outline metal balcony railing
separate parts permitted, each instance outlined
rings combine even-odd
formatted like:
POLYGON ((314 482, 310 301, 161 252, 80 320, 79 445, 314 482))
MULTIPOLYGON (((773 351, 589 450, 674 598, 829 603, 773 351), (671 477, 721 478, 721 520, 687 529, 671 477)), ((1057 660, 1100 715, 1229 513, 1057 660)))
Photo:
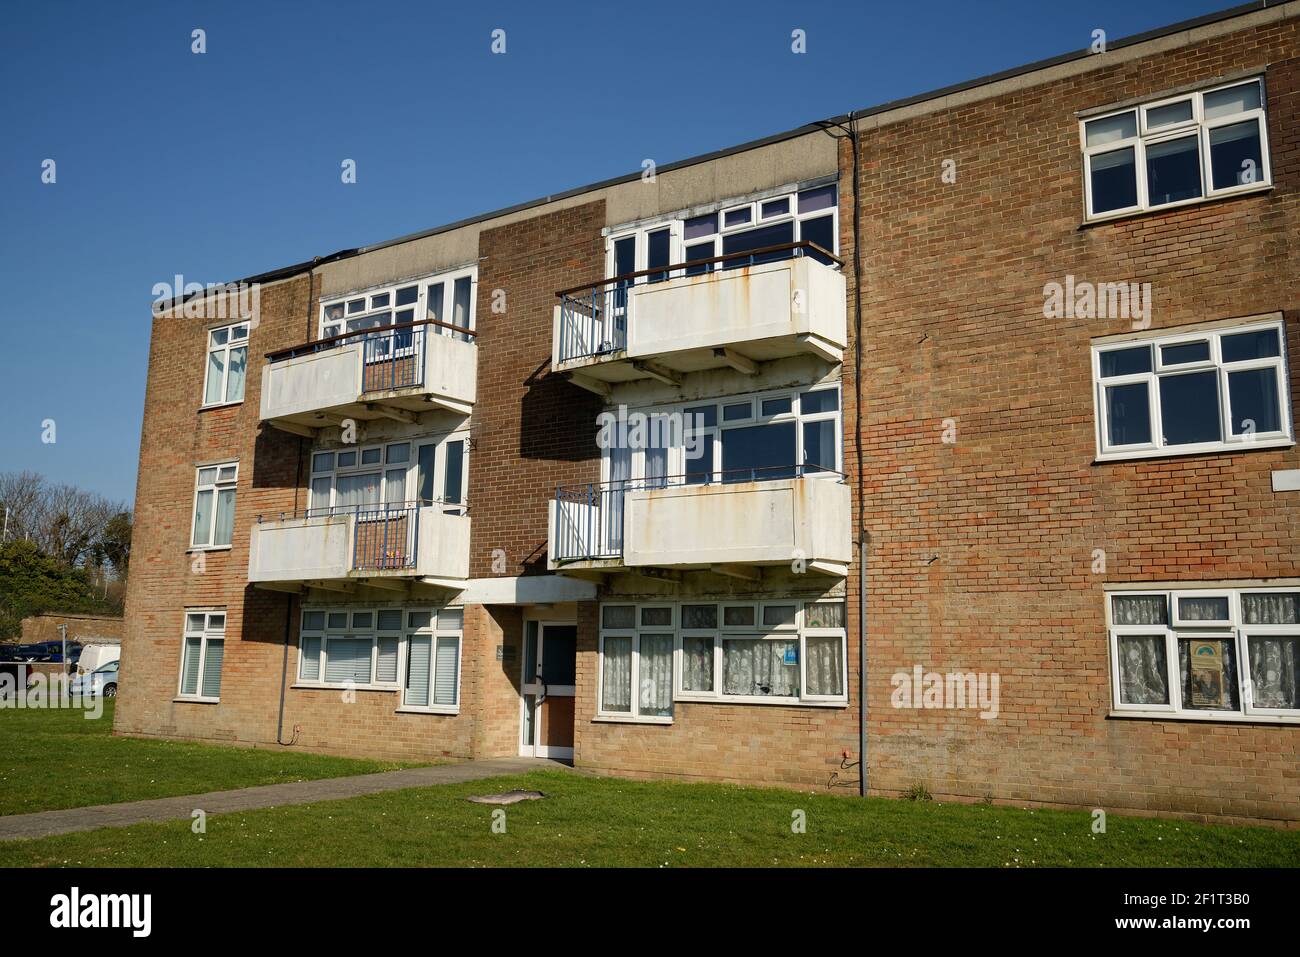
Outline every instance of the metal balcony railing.
POLYGON ((555 541, 551 543, 554 561, 613 559, 622 557, 624 541, 624 498, 627 491, 768 481, 816 476, 842 478, 842 473, 816 465, 790 465, 724 470, 717 479, 705 472, 699 472, 563 486, 556 489, 555 541))
POLYGON ((705 274, 719 269, 726 270, 806 256, 827 264, 842 265, 841 260, 817 244, 807 241, 783 244, 627 273, 596 283, 575 287, 557 292, 561 308, 557 361, 603 356, 625 350, 634 289, 678 277, 705 274))

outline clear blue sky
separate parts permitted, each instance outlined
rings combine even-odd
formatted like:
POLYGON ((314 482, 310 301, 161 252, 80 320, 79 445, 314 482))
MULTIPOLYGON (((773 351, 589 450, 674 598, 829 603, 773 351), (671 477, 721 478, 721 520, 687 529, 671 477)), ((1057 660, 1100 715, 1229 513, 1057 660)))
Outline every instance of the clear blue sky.
POLYGON ((1044 2, 736 2, 589 3, 300 2, 67 2, 24 0, 5 4, 0 27, 0 250, 5 288, 0 326, 0 470, 29 469, 124 500, 133 500, 146 370, 152 286, 177 274, 202 283, 231 280, 345 248, 378 241, 639 169, 645 157, 662 164, 1086 46, 1095 27, 1115 39, 1233 5, 1231 0, 1044 2), (357 160, 357 184, 340 183, 340 162, 357 160), (490 53, 490 33, 506 30, 507 54, 490 53), (190 53, 194 28, 206 29, 207 53, 190 53), (807 53, 791 53, 791 31, 806 31, 807 53), (57 183, 41 184, 41 163, 57 162, 57 183), (41 442, 45 419, 56 420, 57 442, 41 442))

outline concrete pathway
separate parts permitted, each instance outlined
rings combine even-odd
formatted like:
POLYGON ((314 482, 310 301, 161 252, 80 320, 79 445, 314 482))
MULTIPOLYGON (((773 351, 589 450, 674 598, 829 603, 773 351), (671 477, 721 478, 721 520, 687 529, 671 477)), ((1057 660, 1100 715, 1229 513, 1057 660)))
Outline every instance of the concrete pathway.
POLYGON ((352 776, 276 784, 182 796, 4 816, 0 816, 0 841, 36 838, 108 827, 121 827, 144 822, 190 819, 195 808, 211 815, 279 806, 305 804, 397 790, 457 783, 544 769, 567 769, 567 765, 551 760, 519 757, 483 760, 352 776))

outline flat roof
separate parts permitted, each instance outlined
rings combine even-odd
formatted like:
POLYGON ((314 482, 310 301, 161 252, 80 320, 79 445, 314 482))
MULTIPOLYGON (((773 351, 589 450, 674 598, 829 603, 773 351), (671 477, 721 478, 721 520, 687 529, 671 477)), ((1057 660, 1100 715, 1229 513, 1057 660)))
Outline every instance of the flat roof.
MULTIPOLYGON (((780 133, 659 166, 660 173, 686 168, 825 130, 826 128, 879 115, 1094 56, 1090 49, 1084 48, 955 84, 809 123, 780 133)), ((330 254, 235 281, 244 283, 267 282, 290 277, 322 264, 429 237, 587 193, 640 180, 641 172, 635 171, 416 232, 372 244, 337 251, 330 254)), ((1196 28, 1287 5, 1288 0, 1255 0, 1246 3, 1119 39, 1107 41, 1107 53, 1196 28)), ((186 297, 172 300, 173 305, 186 301, 186 297)))

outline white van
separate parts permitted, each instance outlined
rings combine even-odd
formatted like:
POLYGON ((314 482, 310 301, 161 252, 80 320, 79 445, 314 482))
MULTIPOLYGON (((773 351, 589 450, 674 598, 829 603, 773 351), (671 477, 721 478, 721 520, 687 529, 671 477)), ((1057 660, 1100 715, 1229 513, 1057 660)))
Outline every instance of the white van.
POLYGON ((111 662, 120 660, 121 644, 111 643, 84 644, 76 669, 78 674, 88 674, 111 662))

